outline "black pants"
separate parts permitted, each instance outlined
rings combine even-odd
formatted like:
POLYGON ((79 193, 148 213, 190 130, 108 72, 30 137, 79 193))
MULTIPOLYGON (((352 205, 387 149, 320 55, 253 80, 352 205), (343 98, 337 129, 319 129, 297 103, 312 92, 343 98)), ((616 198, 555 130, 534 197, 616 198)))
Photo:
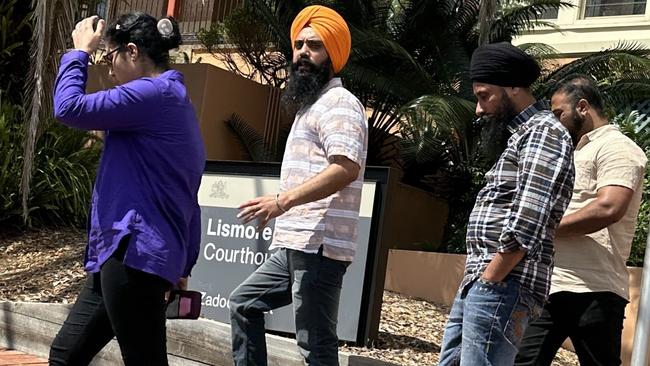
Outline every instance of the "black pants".
POLYGON ((520 366, 545 366, 550 365, 562 343, 569 337, 572 341, 581 366, 601 365, 606 366, 620 365, 621 336, 623 325, 625 309, 627 301, 614 293, 608 292, 582 293, 560 292, 551 295, 540 318, 530 324, 526 331, 519 350, 515 365, 520 366))
POLYGON ((71 311, 52 344, 50 352, 49 365, 53 366, 66 365, 71 366, 88 365, 96 354, 116 335, 126 366, 139 365, 156 366, 167 365, 165 313, 166 306, 164 296, 165 292, 170 288, 170 283, 160 277, 127 267, 122 262, 128 239, 122 242, 119 249, 102 267, 99 273, 89 275, 87 281, 71 311))

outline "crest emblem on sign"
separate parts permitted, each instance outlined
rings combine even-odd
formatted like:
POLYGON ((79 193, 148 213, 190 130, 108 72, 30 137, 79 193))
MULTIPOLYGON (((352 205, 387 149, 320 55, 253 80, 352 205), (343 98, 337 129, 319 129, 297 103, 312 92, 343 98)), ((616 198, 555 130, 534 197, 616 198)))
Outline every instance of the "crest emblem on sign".
POLYGON ((219 180, 212 185, 210 197, 215 198, 226 199, 230 196, 226 193, 226 184, 223 180, 219 180))

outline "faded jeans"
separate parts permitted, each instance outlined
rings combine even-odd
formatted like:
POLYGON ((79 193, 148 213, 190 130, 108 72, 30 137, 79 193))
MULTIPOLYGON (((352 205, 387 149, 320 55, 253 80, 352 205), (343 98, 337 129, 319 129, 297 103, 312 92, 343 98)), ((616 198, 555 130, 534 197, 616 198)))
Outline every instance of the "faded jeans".
POLYGON ((316 254, 281 248, 230 294, 230 306, 233 356, 235 366, 267 366, 267 354, 265 338, 264 312, 293 303, 296 328, 296 338, 298 347, 306 365, 338 366, 338 348, 337 327, 339 300, 343 277, 350 262, 337 261, 323 256, 320 252, 316 254))
POLYGON ((542 306, 530 296, 521 291, 519 280, 508 278, 502 282, 494 283, 479 279, 470 284, 466 291, 459 291, 454 301, 444 333, 439 365, 444 366, 460 365, 465 366, 479 366, 483 365, 506 366, 513 365, 523 335, 529 321, 538 317, 542 306))

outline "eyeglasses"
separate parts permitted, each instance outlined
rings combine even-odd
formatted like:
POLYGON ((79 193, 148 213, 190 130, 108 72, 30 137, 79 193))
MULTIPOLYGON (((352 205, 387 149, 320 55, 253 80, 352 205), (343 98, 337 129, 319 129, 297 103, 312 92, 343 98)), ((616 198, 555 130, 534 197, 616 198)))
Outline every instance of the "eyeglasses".
POLYGON ((104 62, 110 67, 114 66, 113 65, 113 62, 114 56, 112 55, 124 49, 124 47, 120 46, 105 54, 103 57, 104 62))
POLYGON ((294 48, 297 50, 301 50, 306 42, 308 48, 313 51, 317 51, 321 49, 324 45, 322 41, 318 40, 308 39, 304 40, 296 40, 294 43, 294 48))

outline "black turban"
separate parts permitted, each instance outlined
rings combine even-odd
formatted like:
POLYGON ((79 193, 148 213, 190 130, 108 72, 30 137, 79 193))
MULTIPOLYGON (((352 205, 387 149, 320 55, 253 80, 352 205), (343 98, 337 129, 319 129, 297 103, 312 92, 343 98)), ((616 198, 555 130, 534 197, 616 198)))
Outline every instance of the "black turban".
POLYGON ((518 48, 506 42, 492 44, 482 45, 475 50, 472 56, 470 70, 470 77, 472 81, 506 87, 528 87, 539 78, 541 69, 536 60, 518 48))

